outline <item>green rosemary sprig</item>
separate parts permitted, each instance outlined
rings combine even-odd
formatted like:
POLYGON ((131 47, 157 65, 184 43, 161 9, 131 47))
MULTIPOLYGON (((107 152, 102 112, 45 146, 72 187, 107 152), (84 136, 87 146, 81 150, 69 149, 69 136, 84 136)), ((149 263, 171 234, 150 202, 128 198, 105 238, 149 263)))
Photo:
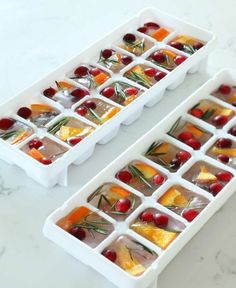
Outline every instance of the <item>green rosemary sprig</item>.
POLYGON ((169 135, 173 137, 173 134, 179 126, 181 119, 181 117, 179 117, 170 129, 167 133, 169 135))
POLYGON ((121 99, 126 100, 126 95, 125 93, 118 82, 117 83, 116 82, 114 86, 115 94, 116 98, 117 96, 118 101, 119 101, 123 100, 121 99))
POLYGON ((59 81, 55 81, 58 91, 64 90, 63 89, 58 82, 59 81))
POLYGON ((103 186, 101 186, 97 188, 87 199, 88 202, 90 202, 100 193, 103 186))
POLYGON ((145 47, 145 39, 143 38, 142 40, 134 43, 131 43, 124 41, 125 42, 125 46, 128 47, 133 48, 135 54, 137 51, 137 49, 141 49, 141 54, 143 54, 145 47))
POLYGON ((95 111, 90 108, 86 107, 85 107, 90 114, 90 116, 100 123, 101 125, 103 122, 103 120, 99 117, 95 111))
POLYGON ((191 109, 191 112, 194 108, 195 109, 201 104, 199 103, 195 104, 191 109))
POLYGON ((109 68, 109 63, 113 64, 117 64, 119 63, 118 59, 116 55, 110 55, 112 56, 108 58, 104 58, 102 55, 102 50, 100 54, 99 61, 97 62, 102 63, 106 66, 105 67, 109 68))
POLYGON ((183 45, 183 50, 188 53, 190 54, 194 54, 197 50, 198 49, 194 49, 192 45, 184 44, 183 45))
POLYGON ((15 135, 18 131, 16 130, 8 132, 4 133, 1 133, 0 136, 1 139, 6 140, 10 138, 15 135))
POLYGON ((147 151, 146 150, 145 156, 150 156, 157 157, 159 162, 160 162, 159 164, 168 169, 171 167, 169 167, 170 165, 164 161, 161 157, 162 156, 166 155, 166 153, 157 153, 153 152, 163 143, 159 141, 154 141, 150 146, 147 151))
POLYGON ((140 75, 137 73, 133 71, 128 71, 130 72, 126 73, 126 77, 131 80, 137 83, 142 85, 147 88, 151 88, 152 85, 151 82, 150 82, 146 80, 140 75))
POLYGON ((165 67, 167 68, 163 67, 163 68, 168 69, 172 69, 176 66, 175 65, 173 61, 173 58, 172 58, 168 55, 166 53, 165 57, 166 55, 166 61, 169 68, 165 67))
POLYGON ((81 223, 83 224, 75 224, 74 226, 82 228, 89 230, 91 230, 104 235, 108 235, 109 233, 109 231, 105 229, 98 226, 99 225, 94 225, 86 223, 81 223))
POLYGON ((52 134, 54 134, 58 131, 60 130, 61 126, 62 126, 66 125, 69 121, 69 119, 68 118, 64 118, 62 119, 58 122, 48 128, 48 132, 52 134))
POLYGON ((97 206, 98 210, 99 209, 102 203, 102 200, 104 200, 111 208, 112 204, 111 203, 106 196, 102 194, 103 195, 100 195, 97 206))
POLYGON ((149 188, 152 189, 153 187, 146 179, 142 172, 133 165, 128 165, 128 168, 131 173, 134 177, 136 177, 142 182, 149 188))
POLYGON ((206 121, 215 113, 215 109, 207 109, 203 114, 202 118, 201 119, 206 121))
POLYGON ((109 234, 109 231, 106 229, 100 226, 101 225, 110 225, 110 223, 106 221, 98 221, 88 220, 88 217, 91 215, 87 215, 82 223, 79 223, 72 226, 83 228, 86 229, 93 234, 93 232, 96 232, 105 235, 109 234))
POLYGON ((158 156, 156 157, 164 155, 167 153, 157 153, 153 152, 163 143, 159 141, 154 141, 149 147, 145 154, 147 156, 158 156))
POLYGON ((87 85, 86 86, 90 89, 94 83, 93 79, 92 78, 92 77, 88 71, 86 75, 81 77, 75 76, 71 76, 70 79, 75 80, 82 79, 80 78, 85 79, 90 83, 87 85))
POLYGON ((125 82, 121 81, 119 81, 119 84, 125 87, 132 87, 137 89, 138 90, 140 89, 136 87, 125 82))
POLYGON ((143 250, 154 256, 158 256, 156 252, 150 249, 141 243, 135 240, 132 240, 132 242, 139 246, 141 246, 143 250))

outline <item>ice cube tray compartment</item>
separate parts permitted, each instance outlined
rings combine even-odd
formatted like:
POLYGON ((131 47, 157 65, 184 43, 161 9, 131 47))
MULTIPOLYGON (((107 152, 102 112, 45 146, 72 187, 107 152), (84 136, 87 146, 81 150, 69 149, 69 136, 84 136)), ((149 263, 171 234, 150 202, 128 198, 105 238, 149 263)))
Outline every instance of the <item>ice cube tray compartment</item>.
MULTIPOLYGON (((21 121, 33 129, 33 136, 29 135, 16 145, 10 145, 0 138, 1 148, 0 158, 8 162, 15 164, 22 168, 30 177, 45 186, 50 187, 56 184, 67 185, 67 167, 73 163, 78 165, 90 157, 97 143, 104 144, 111 140, 117 134, 121 124, 129 125, 141 115, 144 106, 150 107, 160 101, 166 89, 174 89, 183 81, 187 73, 191 73, 197 71, 201 62, 206 60, 207 55, 214 46, 215 36, 211 33, 175 18, 152 8, 146 8, 100 40, 60 67, 0 106, 1 119, 5 117, 11 117, 21 121), (48 133, 47 129, 61 119, 68 116, 74 117, 86 124, 94 127, 94 131, 73 147, 67 143, 48 133), (21 147, 27 143, 35 137, 43 137, 45 136, 68 149, 64 154, 49 165, 44 165, 21 151, 21 147), (74 112, 85 101, 93 98, 103 101, 112 107, 103 118, 107 121, 100 125, 74 112), (145 65, 167 74, 165 78, 152 82, 156 83, 149 89, 144 87, 140 81, 136 82, 124 76, 126 72, 138 65, 145 65), (28 119, 24 119, 17 114, 19 108, 41 103, 49 106, 59 114, 54 115, 40 127, 28 119), (149 56, 158 49, 166 48, 174 53, 185 56, 186 60, 171 72, 164 68, 160 67, 148 60, 149 56), (127 102, 124 106, 122 101, 114 101, 102 95, 105 88, 118 80, 139 90, 141 95, 129 97, 125 94, 127 102), (178 33, 187 34, 203 41, 205 45, 195 53, 191 55, 167 45, 178 33), (100 52, 107 48, 111 48, 117 53, 127 57, 132 57, 132 62, 127 61, 116 71, 99 63, 100 52), (97 87, 86 87, 85 83, 72 79, 76 68, 82 64, 89 65, 95 68, 91 77, 94 81, 99 69, 109 76, 107 80, 104 74, 100 74, 97 87), (151 47, 138 56, 120 47, 123 36, 128 32, 132 33, 137 37, 149 43, 151 47), (157 41, 148 35, 136 30, 145 23, 151 21, 157 22, 160 26, 168 29, 169 33, 162 41, 157 41), (87 94, 84 99, 81 94, 87 94)), ((65 128, 63 133, 70 133, 65 128)), ((36 152, 35 157, 42 157, 36 152)), ((87 109, 87 113, 94 112, 87 109)))
MULTIPOLYGON (((235 136, 228 134, 228 130, 236 123, 235 115, 222 127, 218 129, 212 123, 208 123, 189 114, 189 110, 202 99, 208 99, 234 111, 236 108, 231 105, 225 105, 224 101, 215 99, 210 93, 225 83, 236 84, 236 71, 224 69, 218 73, 201 87, 158 124, 135 143, 68 200, 62 206, 56 210, 46 219, 43 231, 45 236, 63 248, 74 257, 97 270, 118 287, 156 287, 158 276, 165 267, 191 238, 226 201, 233 194, 236 181, 236 170, 217 160, 205 154, 218 138, 227 138, 235 141, 235 136), (90 208, 114 225, 114 231, 94 249, 92 249, 56 225, 57 221, 69 213, 76 207, 82 205, 90 208), (149 249, 155 251, 158 256, 142 274, 138 276, 131 275, 104 257, 101 253, 115 241, 120 235, 128 235, 149 249), (113 183, 134 194, 141 200, 141 204, 128 214, 126 219, 116 219, 87 202, 88 197, 99 187, 105 183, 113 183), (142 233, 132 230, 132 225, 139 217, 142 211, 155 209, 170 218, 179 223, 183 230, 165 249, 154 243, 142 233), (117 179, 117 172, 134 160, 144 163, 155 169, 165 176, 166 180, 149 195, 145 195, 121 179, 117 179), (185 150, 191 155, 177 171, 170 171, 164 166, 154 162, 146 157, 145 153, 152 143, 159 140, 174 145, 181 150, 185 150), (172 137, 167 133, 179 117, 196 125, 202 129, 211 133, 211 137, 197 150, 182 142, 177 138, 172 137), (223 179, 218 175, 217 180, 210 183, 222 183, 221 191, 207 190, 192 181, 194 174, 189 178, 189 170, 199 163, 209 170, 200 172, 207 173, 208 180, 212 181, 218 171, 226 171, 230 179, 223 179), (179 207, 183 207, 182 213, 176 213, 169 204, 178 203, 179 207), (183 212, 191 209, 198 210, 199 214, 184 216, 183 212), (190 190, 190 195, 185 199, 182 195, 187 195, 190 190), (175 197, 182 196, 177 199, 173 197, 175 192, 175 197), (179 191, 186 191, 179 194, 179 191), (184 176, 188 173, 188 177, 184 176)), ((205 173, 201 179, 201 181, 205 181, 205 173)), ((154 170, 148 170, 150 174, 154 170)), ((197 176, 201 175, 198 170, 197 176)))

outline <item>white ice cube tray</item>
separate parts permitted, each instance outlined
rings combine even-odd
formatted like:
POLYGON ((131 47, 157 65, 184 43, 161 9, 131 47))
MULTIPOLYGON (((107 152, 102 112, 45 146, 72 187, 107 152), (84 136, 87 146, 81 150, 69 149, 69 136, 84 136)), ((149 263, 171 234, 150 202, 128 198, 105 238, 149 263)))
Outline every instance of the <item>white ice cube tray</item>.
POLYGON ((0 158, 10 163, 15 164, 23 169, 27 175, 46 187, 50 187, 56 184, 67 185, 67 171, 68 167, 71 163, 78 165, 90 157, 94 150, 96 143, 104 144, 112 139, 117 133, 121 124, 128 125, 137 119, 142 112, 144 106, 149 107, 160 101, 166 89, 173 89, 183 82, 187 73, 195 73, 199 68, 200 62, 206 61, 207 54, 214 48, 215 37, 211 32, 204 30, 152 8, 147 8, 142 11, 101 39, 72 59, 60 67, 14 97, 1 105, 0 110, 1 118, 8 117, 19 120, 31 127, 35 133, 20 143, 12 146, 0 138, 0 158), (84 100, 81 100, 68 109, 63 108, 60 104, 44 96, 42 92, 47 88, 54 85, 55 81, 64 80, 78 87, 83 87, 66 76, 81 64, 87 63, 102 69, 110 74, 111 78, 97 89, 91 92, 91 97, 97 97, 117 107, 121 108, 121 111, 101 126, 97 126, 83 117, 76 114, 73 110, 84 100), (158 48, 162 48, 166 47, 180 55, 185 55, 188 59, 171 72, 161 68, 158 69, 167 73, 167 76, 157 83, 151 88, 147 89, 123 77, 123 74, 129 69, 139 63, 145 63, 152 67, 158 67, 145 59, 158 48), (64 116, 72 116, 94 127, 95 131, 88 136, 81 142, 73 147, 46 132, 48 128, 64 116), (44 165, 22 152, 20 148, 30 140, 36 137, 42 138, 44 135, 66 147, 69 150, 62 156, 49 165, 44 165), (144 93, 129 105, 124 107, 100 95, 99 92, 105 87, 115 80, 121 80, 142 89, 144 93), (45 103, 62 112, 46 125, 44 129, 39 129, 32 123, 18 116, 16 113, 20 107, 28 105, 32 103, 45 103), (135 60, 119 72, 114 74, 113 72, 105 68, 96 62, 102 49, 110 47, 127 55, 131 55, 135 60), (134 55, 118 47, 117 42, 128 32, 132 32, 152 42, 154 46, 139 57, 135 57, 134 55), (207 44, 191 56, 167 45, 168 42, 179 34, 186 34, 203 41, 207 44), (158 42, 143 33, 137 32, 137 28, 149 21, 154 21, 167 28, 172 32, 165 38, 163 42, 158 42))
POLYGON ((236 108, 210 95, 217 88, 224 83, 235 85, 236 81, 236 71, 230 70, 222 70, 200 88, 164 119, 140 139, 109 165, 47 218, 43 230, 45 236, 63 248, 69 253, 80 261, 92 267, 112 282, 118 287, 134 288, 157 287, 157 282, 158 276, 165 267, 177 254, 183 247, 200 229, 208 220, 226 201, 231 196, 235 190, 236 180, 236 170, 212 158, 208 157, 205 153, 218 137, 226 137, 236 141, 235 137, 227 133, 230 128, 236 124, 236 115, 221 129, 217 129, 213 126, 187 113, 187 111, 202 99, 209 99, 236 112, 236 108), (130 275, 101 255, 102 250, 110 245, 118 236, 123 234, 132 236, 138 241, 155 251, 159 256, 147 270, 141 276, 135 277, 130 275), (84 206, 97 213, 114 225, 114 232, 110 235, 94 249, 91 248, 65 231, 55 224, 60 219, 79 206, 84 206), (186 227, 174 241, 164 250, 158 247, 130 229, 129 226, 138 216, 144 209, 150 207, 154 207, 186 225, 186 227), (93 193, 98 187, 107 182, 113 182, 141 197, 142 203, 124 222, 116 222, 116 221, 87 202, 87 197, 93 193), (167 176, 167 181, 156 190, 150 197, 146 197, 141 193, 115 178, 116 173, 132 160, 140 160, 155 168, 167 176), (158 203, 157 199, 161 196, 173 185, 180 185, 195 193, 206 197, 210 202, 198 216, 190 223, 186 220, 158 203), (182 178, 182 175, 196 162, 202 160, 222 170, 231 172, 233 177, 224 187, 217 196, 215 196, 182 178), (181 149, 188 151, 192 156, 176 173, 170 173, 168 170, 144 157, 144 153, 150 145, 150 144, 157 140, 165 140, 170 143, 175 145, 181 149), (180 116, 189 121, 212 133, 212 137, 198 150, 193 149, 167 134, 170 128, 180 116))

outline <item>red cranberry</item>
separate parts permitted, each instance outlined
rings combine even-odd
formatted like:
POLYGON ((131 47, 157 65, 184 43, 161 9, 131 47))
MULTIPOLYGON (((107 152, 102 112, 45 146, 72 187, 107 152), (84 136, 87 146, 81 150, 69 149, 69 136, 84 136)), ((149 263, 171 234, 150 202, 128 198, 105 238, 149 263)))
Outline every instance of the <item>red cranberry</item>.
POLYGON ((144 27, 140 27, 136 30, 142 33, 146 33, 148 29, 146 28, 148 27, 142 26, 144 27))
POLYGON ((179 50, 183 50, 183 44, 179 42, 174 41, 170 43, 170 46, 179 50))
POLYGON ((115 205, 115 209, 117 212, 126 213, 131 207, 131 201, 127 198, 121 198, 123 199, 119 199, 116 203, 115 205))
POLYGON ((180 160, 176 158, 175 158, 171 160, 169 164, 172 169, 175 170, 179 169, 179 168, 181 164, 180 160))
POLYGON ((166 75, 166 73, 161 71, 158 71, 155 75, 154 79, 157 81, 159 81, 165 77, 166 75))
POLYGON ((232 140, 225 138, 221 138, 217 140, 216 145, 217 147, 222 148, 230 148, 232 145, 232 140))
POLYGON ((113 50, 111 49, 104 49, 101 53, 102 57, 106 59, 110 58, 112 56, 113 52, 113 50))
POLYGON ((48 158, 45 157, 41 159, 40 162, 45 165, 50 165, 52 162, 52 160, 48 158))
POLYGON ((182 64, 186 59, 186 57, 185 56, 177 55, 174 59, 175 64, 178 65, 182 64))
POLYGON ((51 97, 55 95, 57 91, 53 88, 52 87, 45 89, 43 92, 44 96, 49 97, 51 97))
POLYGON ((116 178, 117 178, 121 181, 127 184, 132 178, 132 174, 127 171, 120 171, 116 174, 116 178))
POLYGON ((129 87, 124 90, 124 91, 127 96, 137 95, 136 94, 138 93, 138 89, 134 87, 129 87))
POLYGON ((78 239, 82 241, 83 240, 85 239, 86 235, 86 234, 85 230, 79 227, 75 226, 74 226, 70 228, 69 233, 78 239))
POLYGON ((187 161, 191 156, 191 154, 189 152, 183 150, 179 151, 176 155, 176 158, 179 159, 180 162, 183 163, 187 161))
POLYGON ((210 192, 214 195, 212 196, 215 196, 221 191, 223 187, 220 183, 216 182, 216 183, 211 184, 209 187, 210 192))
POLYGON ((88 100, 83 103, 84 106, 93 110, 95 110, 97 106, 96 107, 96 103, 90 100, 88 100))
POLYGON ((83 77, 87 75, 88 74, 88 70, 90 70, 85 66, 79 66, 74 72, 74 74, 78 77, 83 77))
POLYGON ((76 113, 77 113, 82 116, 85 116, 87 113, 87 109, 84 107, 80 107, 76 109, 76 113))
POLYGON ((136 36, 134 34, 128 33, 124 35, 123 40, 128 43, 132 43, 135 42, 136 38, 136 36))
POLYGON ((156 174, 153 178, 153 183, 156 185, 162 185, 165 180, 164 176, 160 174, 156 174))
POLYGON ((116 252, 112 250, 108 249, 104 249, 106 250, 103 250, 102 255, 112 262, 115 262, 117 257, 116 252))
POLYGON ((192 109, 190 113, 192 114, 190 115, 194 115, 193 116, 201 119, 203 115, 203 111, 202 110, 198 108, 193 108, 195 109, 192 109))
POLYGON ((217 160, 221 161, 222 163, 226 163, 226 165, 229 161, 229 156, 223 154, 219 154, 217 157, 217 160))
POLYGON ((133 60, 131 56, 128 56, 124 55, 121 57, 121 61, 123 65, 127 65, 131 63, 133 60))
POLYGON ((27 107, 21 107, 17 112, 17 114, 21 117, 25 119, 28 119, 32 113, 31 109, 30 109, 27 107))
POLYGON ((236 125, 232 127, 229 131, 230 134, 234 136, 236 136, 236 125))
POLYGON ((186 131, 184 132, 183 132, 178 135, 178 139, 184 142, 188 140, 193 138, 193 134, 190 132, 186 131))
POLYGON ((157 69, 153 68, 145 68, 144 71, 145 74, 150 77, 154 77, 157 72, 157 69))
POLYGON ((197 42, 197 43, 193 45, 193 48, 196 50, 198 50, 204 46, 204 44, 200 42, 197 42))
POLYGON ((199 150, 201 147, 201 143, 197 140, 193 138, 190 139, 186 141, 185 140, 185 144, 191 147, 195 150, 199 150))
POLYGON ((217 115, 219 116, 215 116, 212 120, 212 123, 216 126, 221 126, 225 125, 228 121, 228 117, 224 115, 217 115))
POLYGON ((33 140, 29 141, 28 146, 30 149, 34 149, 32 148, 38 149, 42 146, 43 146, 42 140, 41 142, 39 139, 31 139, 33 140))
POLYGON ((102 71, 98 68, 93 68, 89 71, 91 75, 95 77, 96 76, 100 74, 101 72, 102 71))
POLYGON ((152 213, 148 212, 145 212, 141 213, 139 217, 141 221, 146 222, 152 222, 154 220, 153 215, 152 213))
POLYGON ((4 118, 0 119, 0 129, 2 130, 6 130, 13 126, 13 124, 16 122, 12 119, 8 118, 4 118))
POLYGON ((186 219, 187 221, 192 222, 199 214, 199 212, 194 209, 187 209, 189 210, 185 210, 182 215, 182 217, 186 219))
POLYGON ((87 91, 81 88, 77 88, 71 92, 71 96, 78 98, 82 98, 86 96, 87 95, 88 95, 87 91))
POLYGON ((73 137, 69 139, 68 142, 70 145, 74 146, 79 143, 84 139, 80 137, 73 137))
POLYGON ((159 29, 160 27, 157 23, 153 22, 148 22, 144 24, 144 26, 149 28, 152 29, 159 29))
POLYGON ((217 179, 222 182, 228 182, 232 179, 232 175, 231 173, 226 171, 221 171, 223 172, 218 172, 216 175, 217 179))
POLYGON ((218 91, 222 94, 226 95, 230 93, 231 91, 231 87, 228 85, 223 84, 219 87, 218 91))
POLYGON ((161 63, 166 61, 166 57, 165 54, 159 51, 157 51, 153 53, 151 57, 152 57, 153 60, 159 63, 161 63))
POLYGON ((163 228, 167 227, 169 220, 168 216, 164 214, 158 214, 160 213, 154 215, 154 219, 155 225, 161 228, 163 228))
POLYGON ((113 87, 107 87, 103 89, 101 93, 102 95, 108 98, 112 97, 114 95, 115 91, 113 87))

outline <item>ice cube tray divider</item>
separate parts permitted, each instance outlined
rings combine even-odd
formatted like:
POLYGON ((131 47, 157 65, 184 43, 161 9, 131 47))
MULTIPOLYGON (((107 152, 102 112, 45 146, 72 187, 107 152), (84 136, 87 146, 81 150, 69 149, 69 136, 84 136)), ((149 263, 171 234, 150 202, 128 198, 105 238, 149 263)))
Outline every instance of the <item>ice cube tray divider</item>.
POLYGON ((15 164, 23 169, 26 173, 29 176, 46 187, 50 187, 56 184, 67 185, 67 170, 69 165, 74 164, 78 165, 85 161, 92 154, 97 143, 104 144, 111 140, 118 132, 121 124, 129 125, 141 115, 144 106, 150 107, 160 101, 166 89, 174 89, 183 81, 187 73, 191 73, 195 72, 199 69, 200 63, 205 63, 207 55, 213 47, 215 42, 215 36, 210 32, 185 22, 153 8, 146 8, 80 53, 51 73, 47 74, 46 76, 1 105, 0 110, 1 117, 13 117, 28 125, 34 129, 35 135, 48 136, 46 130, 39 129, 31 122, 23 119, 16 114, 17 110, 24 105, 27 106, 33 103, 44 103, 59 111, 61 113, 44 126, 47 128, 70 111, 74 117, 76 113, 73 114, 75 108, 79 106, 85 99, 78 101, 71 106, 71 109, 66 109, 59 103, 43 95, 43 91, 48 87, 52 87, 56 88, 55 81, 61 80, 78 87, 88 90, 86 87, 74 80, 70 79, 70 73, 80 64, 90 64, 101 69, 109 74, 110 78, 95 90, 90 90, 90 94, 89 99, 95 97, 122 110, 108 121, 99 127, 84 117, 76 115, 79 120, 92 126, 96 129, 76 146, 72 147, 52 136, 54 141, 69 149, 64 155, 56 160, 50 165, 46 166, 38 162, 19 150, 23 145, 33 138, 33 136, 28 137, 18 145, 13 146, 0 139, 0 144, 2 148, 0 154, 0 158, 7 162, 15 164), (127 106, 120 105, 113 101, 106 98, 100 94, 103 88, 116 81, 122 81, 140 89, 144 92, 127 106), (144 64, 157 69, 166 73, 166 77, 148 89, 124 77, 124 73, 137 64, 144 64), (185 55, 188 59, 183 63, 170 72, 163 68, 157 66, 147 59, 150 54, 156 50, 164 47, 180 55, 185 55), (133 61, 118 72, 114 73, 109 69, 98 63, 100 50, 109 47, 121 53, 132 57, 133 61), (191 56, 168 45, 168 42, 175 37, 179 33, 186 33, 203 41, 206 42, 205 46, 191 56), (132 53, 120 47, 118 42, 128 30, 137 36, 150 42, 153 46, 140 56, 136 56, 132 53), (138 31, 136 29, 146 21, 152 21, 157 22, 169 29, 170 33, 161 43, 151 37, 138 31))
POLYGON ((226 201, 233 194, 236 181, 236 170, 210 157, 204 154, 216 140, 218 136, 225 137, 235 140, 235 137, 227 133, 228 129, 236 122, 236 115, 221 129, 217 129, 212 125, 207 123, 188 114, 188 110, 201 99, 210 99, 223 106, 228 107, 235 111, 233 107, 227 105, 221 100, 215 101, 214 97, 209 96, 210 92, 217 88, 222 83, 236 82, 236 71, 225 69, 218 73, 189 97, 171 113, 135 143, 131 146, 81 189, 67 200, 63 205, 56 210, 46 219, 43 231, 46 237, 53 241, 63 248, 74 257, 97 270, 113 283, 119 287, 135 288, 156 287, 158 277, 161 272, 182 248, 200 229, 207 221, 226 201), (105 219, 114 224, 114 231, 94 249, 92 249, 59 227, 55 224, 58 220, 69 213, 72 209, 84 205, 100 215, 105 219), (131 276, 119 267, 115 265, 102 256, 101 253, 105 248, 119 236, 124 234, 130 236, 158 254, 158 258, 152 263, 142 275, 137 277, 131 276), (149 241, 129 228, 130 224, 138 217, 144 209, 153 207, 162 212, 177 220, 186 227, 170 245, 164 250, 149 241), (103 212, 86 201, 87 197, 101 185, 108 182, 117 184, 133 193, 141 198, 142 202, 122 223, 118 222, 103 212), (140 192, 130 186, 115 178, 116 172, 123 168, 128 163, 134 160, 139 160, 148 164, 162 173, 167 176, 167 180, 153 192, 151 196, 145 196, 140 192), (210 202, 192 222, 189 222, 179 215, 158 203, 158 199, 173 185, 179 185, 188 190, 198 195, 204 196, 210 202), (199 161, 203 161, 222 170, 231 172, 233 176, 230 182, 225 185, 219 194, 215 197, 208 192, 185 179, 182 178, 183 174, 191 168, 193 164, 199 161), (165 141, 191 153, 191 158, 176 172, 170 172, 165 168, 145 157, 144 152, 154 140, 161 140, 165 141), (178 140, 166 134, 169 130, 171 126, 180 116, 193 123, 212 133, 212 136, 200 149, 196 151, 178 140))

